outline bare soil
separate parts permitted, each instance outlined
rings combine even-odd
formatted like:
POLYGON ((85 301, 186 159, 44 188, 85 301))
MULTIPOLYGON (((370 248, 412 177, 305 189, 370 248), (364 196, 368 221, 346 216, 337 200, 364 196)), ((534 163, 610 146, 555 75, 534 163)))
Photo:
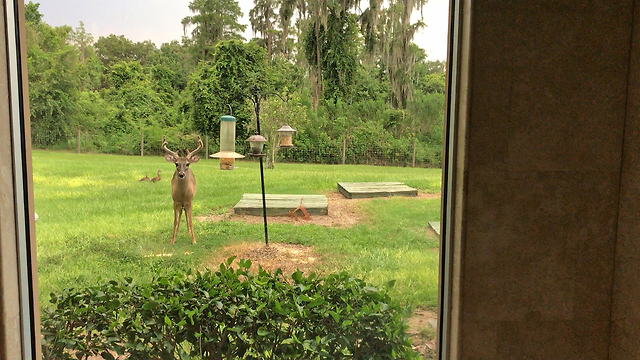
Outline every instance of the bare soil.
POLYGON ((318 264, 322 263, 322 259, 320 255, 315 252, 312 247, 297 244, 271 243, 268 247, 261 243, 239 243, 227 246, 205 261, 205 266, 214 270, 218 268, 220 263, 222 263, 231 256, 235 256, 234 265, 237 266, 238 260, 243 259, 251 260, 252 265, 250 270, 256 273, 259 265, 268 272, 273 272, 279 268, 287 278, 298 269, 305 273, 316 271, 318 264))
POLYGON ((436 355, 436 339, 435 335, 437 331, 437 316, 435 312, 430 310, 425 310, 417 309, 408 320, 408 324, 409 328, 408 333, 411 337, 413 341, 413 349, 419 352, 424 359, 435 359, 436 355))
MULTIPOLYGON (((310 220, 306 220, 299 216, 296 218, 288 216, 268 216, 268 223, 292 224, 297 225, 308 224, 312 224, 330 227, 337 227, 348 228, 365 221, 366 217, 358 209, 358 203, 369 201, 373 199, 348 199, 338 192, 333 192, 326 194, 328 199, 328 215, 321 216, 317 215, 312 215, 310 220)), ((229 208, 224 214, 201 216, 196 217, 197 220, 203 222, 210 221, 214 222, 227 221, 239 221, 252 224, 262 223, 264 219, 260 216, 244 215, 237 215, 233 213, 233 208, 229 208)), ((423 199, 433 199, 441 197, 439 193, 420 193, 414 198, 423 199)), ((389 199, 387 198, 375 198, 378 199, 389 199)))

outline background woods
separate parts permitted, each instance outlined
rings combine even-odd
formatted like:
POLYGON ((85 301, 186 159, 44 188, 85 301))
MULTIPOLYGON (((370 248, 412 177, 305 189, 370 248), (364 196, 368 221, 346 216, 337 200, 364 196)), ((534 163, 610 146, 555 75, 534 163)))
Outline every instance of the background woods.
POLYGON ((398 165, 403 166, 439 166, 441 161, 442 127, 444 95, 444 63, 427 59, 424 50, 412 43, 413 35, 424 23, 410 21, 412 13, 421 11, 425 1, 399 0, 382 3, 372 1, 368 4, 349 1, 281 0, 256 0, 249 15, 254 39, 243 39, 244 26, 238 22, 243 13, 235 0, 193 0, 189 5, 192 15, 183 19, 184 37, 158 46, 150 41, 134 42, 121 35, 111 35, 94 39, 81 22, 77 27, 48 25, 36 2, 26 4, 29 82, 33 146, 39 148, 137 155, 160 154, 162 134, 178 147, 191 141, 196 134, 209 137, 210 153, 217 150, 220 116, 228 114, 230 105, 237 120, 237 152, 245 152, 244 140, 255 131, 255 115, 249 96, 257 87, 264 96, 261 115, 270 144, 270 161, 398 165), (275 130, 285 123, 297 129, 296 148, 275 152, 275 130))

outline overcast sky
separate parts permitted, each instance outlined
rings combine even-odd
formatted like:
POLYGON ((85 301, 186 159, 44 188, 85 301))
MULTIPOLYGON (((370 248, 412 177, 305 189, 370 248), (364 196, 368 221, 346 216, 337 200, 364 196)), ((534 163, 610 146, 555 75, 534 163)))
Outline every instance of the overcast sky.
MULTIPOLYGON (((92 34, 96 40, 101 36, 106 36, 110 34, 122 35, 134 41, 152 40, 158 47, 163 43, 180 39, 183 34, 181 19, 191 14, 188 8, 189 0, 31 0, 40 3, 40 11, 44 16, 44 21, 53 26, 68 25, 76 28, 80 21, 84 22, 86 30, 92 34)), ((427 28, 415 35, 414 42, 426 51, 430 60, 445 60, 446 56, 448 9, 448 0, 429 0, 423 14, 427 28)), ((239 0, 244 17, 240 23, 247 24, 247 30, 244 36, 249 40, 253 36, 248 19, 249 10, 253 7, 253 0, 239 0)))

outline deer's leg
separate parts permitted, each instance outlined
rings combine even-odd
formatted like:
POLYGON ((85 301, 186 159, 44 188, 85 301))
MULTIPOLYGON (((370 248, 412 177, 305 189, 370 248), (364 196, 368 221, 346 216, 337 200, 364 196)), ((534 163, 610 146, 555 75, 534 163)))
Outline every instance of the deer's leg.
POLYGON ((174 244, 176 235, 179 229, 180 220, 181 218, 182 208, 180 204, 174 203, 174 220, 172 238, 170 244, 174 244))
POLYGON ((187 225, 188 232, 190 233, 192 240, 192 244, 196 243, 193 227, 192 216, 192 206, 190 203, 189 206, 185 207, 185 213, 187 225))

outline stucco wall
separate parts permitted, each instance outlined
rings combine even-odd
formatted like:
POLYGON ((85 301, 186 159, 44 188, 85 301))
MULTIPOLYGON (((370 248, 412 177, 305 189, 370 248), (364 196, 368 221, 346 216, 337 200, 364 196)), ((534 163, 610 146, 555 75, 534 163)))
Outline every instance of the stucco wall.
MULTIPOLYGON (((551 1, 509 1, 485 0, 471 2, 469 50, 468 116, 464 120, 467 135, 462 226, 461 245, 464 249, 461 262, 459 345, 461 359, 608 359, 610 340, 617 345, 621 340, 610 337, 614 271, 623 265, 615 262, 619 219, 627 210, 619 214, 625 122, 629 123, 627 100, 634 1, 579 0, 551 1)), ((623 200, 634 205, 627 211, 637 218, 640 192, 636 191, 623 200)), ((638 186, 640 178, 630 174, 622 186, 638 186)), ((632 284, 623 284, 619 275, 619 292, 629 291, 632 284)), ((635 266, 635 279, 640 279, 640 263, 626 261, 635 266)), ((640 221, 633 225, 636 234, 640 233, 640 221)), ((634 348, 640 348, 640 338, 635 336, 634 348)), ((633 292, 640 296, 640 285, 633 292)))

